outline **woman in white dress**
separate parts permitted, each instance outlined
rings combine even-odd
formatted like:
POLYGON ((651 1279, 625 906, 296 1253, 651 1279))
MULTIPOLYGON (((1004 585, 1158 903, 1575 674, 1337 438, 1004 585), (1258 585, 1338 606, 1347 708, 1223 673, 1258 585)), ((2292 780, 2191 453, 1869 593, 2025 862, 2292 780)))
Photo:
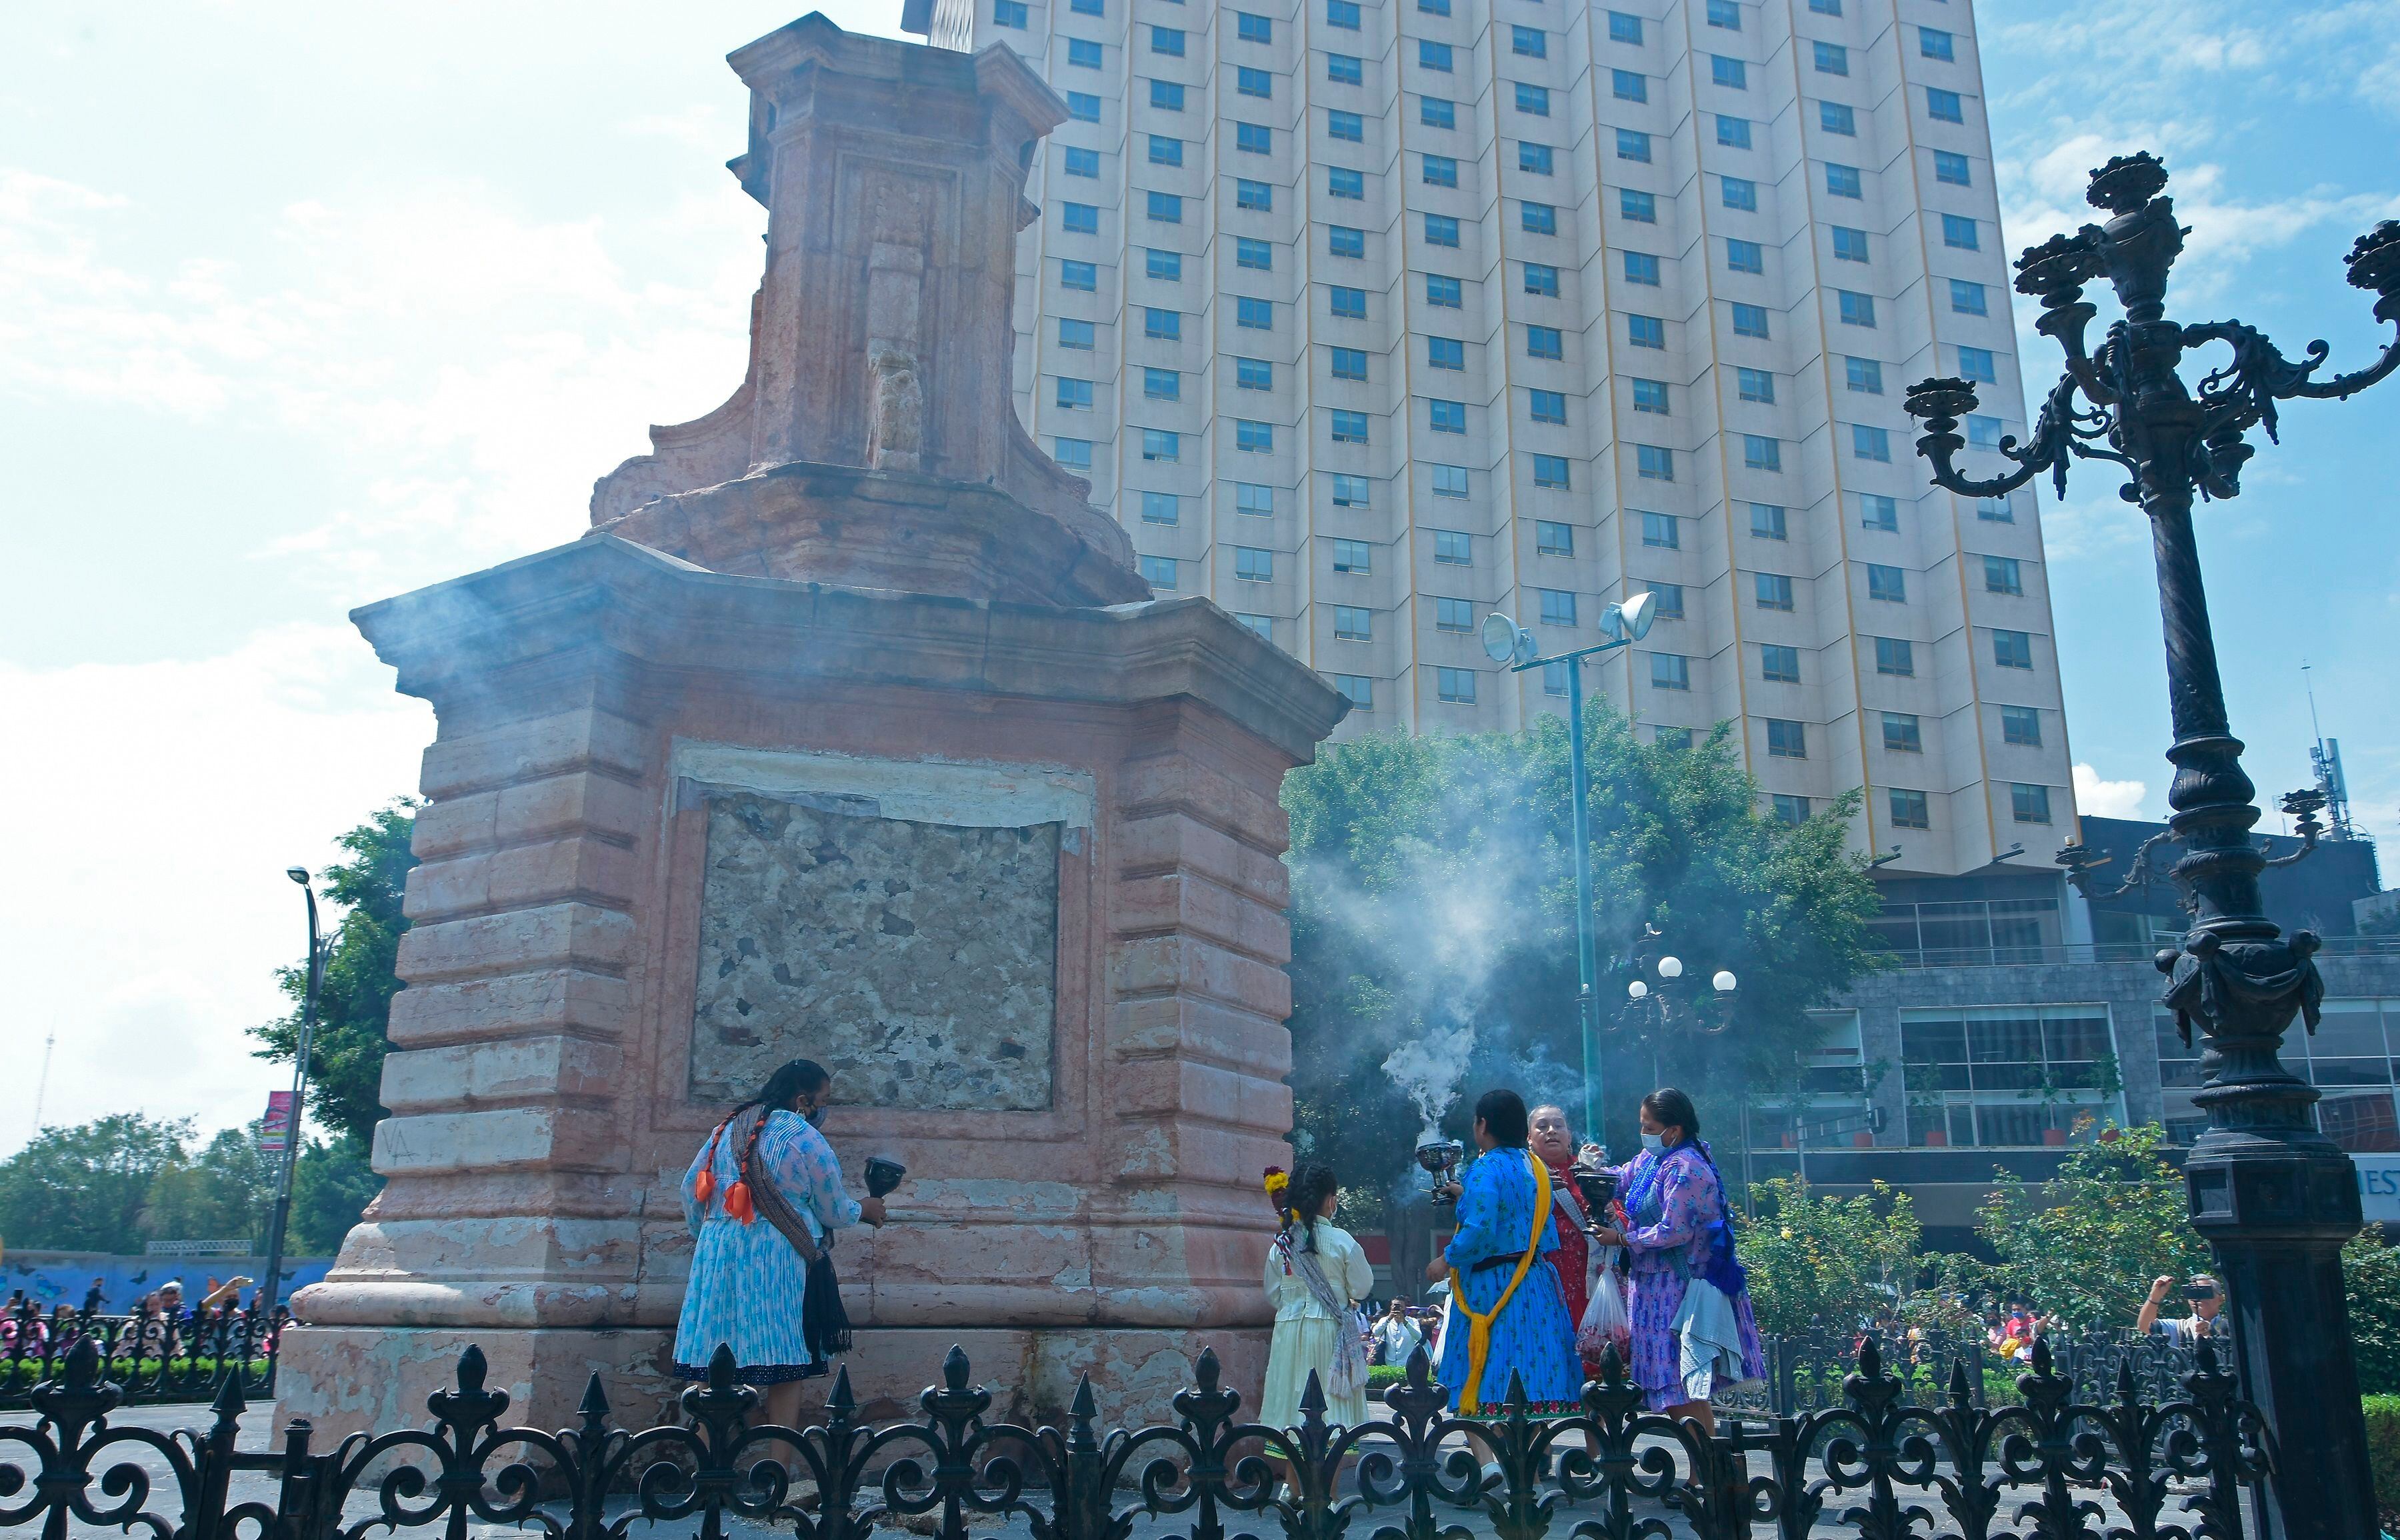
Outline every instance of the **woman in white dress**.
POLYGON ((1373 1289, 1372 1270, 1357 1240, 1330 1220, 1341 1196, 1338 1181, 1329 1165, 1304 1164, 1288 1179, 1279 1169, 1269 1169, 1266 1187, 1283 1219, 1263 1266, 1265 1292, 1276 1314, 1260 1411, 1261 1421, 1275 1427, 1295 1427, 1302 1419, 1301 1403, 1311 1371, 1317 1375, 1325 1398, 1328 1423, 1352 1426, 1367 1420, 1367 1354, 1355 1322, 1355 1306, 1373 1289))

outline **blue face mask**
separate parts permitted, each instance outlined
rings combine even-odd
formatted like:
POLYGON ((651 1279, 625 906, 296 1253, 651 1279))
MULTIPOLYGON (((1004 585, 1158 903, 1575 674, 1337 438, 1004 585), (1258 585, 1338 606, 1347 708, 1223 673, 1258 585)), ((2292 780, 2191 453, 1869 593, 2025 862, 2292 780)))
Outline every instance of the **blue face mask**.
POLYGON ((810 1109, 804 1115, 807 1122, 813 1127, 821 1128, 824 1121, 825 1111, 821 1105, 810 1109))
POLYGON ((1644 1132, 1641 1136, 1641 1141, 1644 1150, 1653 1152, 1662 1152, 1666 1147, 1663 1134, 1644 1132))

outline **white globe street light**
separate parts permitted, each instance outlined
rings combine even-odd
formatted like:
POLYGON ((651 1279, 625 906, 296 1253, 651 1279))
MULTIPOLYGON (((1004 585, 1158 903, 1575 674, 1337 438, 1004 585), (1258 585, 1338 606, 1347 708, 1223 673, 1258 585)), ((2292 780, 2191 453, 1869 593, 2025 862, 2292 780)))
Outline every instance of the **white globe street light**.
POLYGON ((1657 963, 1657 970, 1660 977, 1670 980, 1679 978, 1684 971, 1684 965, 1680 959, 1670 954, 1660 958, 1657 963))

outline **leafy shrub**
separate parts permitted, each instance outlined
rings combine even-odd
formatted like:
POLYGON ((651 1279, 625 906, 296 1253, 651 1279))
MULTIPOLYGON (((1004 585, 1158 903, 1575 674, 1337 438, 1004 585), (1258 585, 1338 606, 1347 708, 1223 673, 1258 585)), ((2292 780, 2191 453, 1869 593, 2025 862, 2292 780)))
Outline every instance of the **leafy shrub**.
POLYGON ((2363 1398, 2362 1406, 2366 1425, 2368 1454, 2380 1520, 2387 1531, 2400 1530, 2400 1395, 2371 1395, 2363 1398))
POLYGON ((2354 1342, 2360 1390, 2375 1397, 2400 1396, 2400 1249, 2382 1245, 2372 1227, 2346 1246, 2342 1257, 2349 1319, 2354 1342))

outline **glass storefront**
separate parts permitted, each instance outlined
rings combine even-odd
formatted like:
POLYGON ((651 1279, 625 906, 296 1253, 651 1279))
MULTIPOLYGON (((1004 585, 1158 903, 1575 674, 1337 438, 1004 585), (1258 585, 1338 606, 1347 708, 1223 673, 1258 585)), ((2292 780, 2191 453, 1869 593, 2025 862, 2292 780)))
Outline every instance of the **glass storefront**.
POLYGON ((2124 1121, 2120 1070, 2108 1009, 2100 1004, 1902 1009, 1901 1024, 1911 1143, 2021 1147, 2060 1142, 2081 1116, 2124 1121))
MULTIPOLYGON (((2322 1097, 2316 1108, 2319 1127, 2346 1150, 2358 1152, 2400 1151, 2400 1104, 2394 1101, 2394 1054, 2400 1054, 2400 1000, 2326 1000, 2318 1029, 2311 1037, 2296 1019, 2284 1039, 2281 1056, 2284 1066, 2320 1089, 2322 1097)), ((2163 1097, 2163 1120, 2173 1139, 2188 1144, 2206 1126, 2206 1119, 2192 1104, 2191 1096, 2201 1083, 2199 1034, 2189 1048, 2182 1043, 2171 1015, 2160 1013, 2155 1019, 2163 1097)))

